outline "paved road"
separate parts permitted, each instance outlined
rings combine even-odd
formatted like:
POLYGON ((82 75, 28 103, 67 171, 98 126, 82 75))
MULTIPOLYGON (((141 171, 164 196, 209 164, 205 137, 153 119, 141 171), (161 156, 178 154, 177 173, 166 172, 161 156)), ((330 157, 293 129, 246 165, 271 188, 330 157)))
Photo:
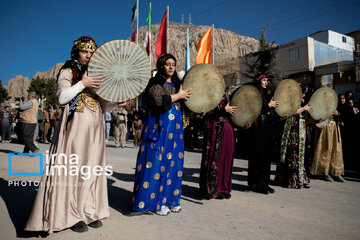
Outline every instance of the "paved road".
MULTIPOLYGON (((87 232, 81 234, 66 230, 49 235, 47 239, 178 239, 287 239, 360 239, 360 179, 348 178, 346 183, 331 183, 316 179, 312 180, 310 189, 289 189, 274 187, 276 193, 269 196, 246 191, 247 177, 247 160, 235 159, 234 164, 233 187, 231 200, 202 200, 197 197, 199 171, 201 152, 185 152, 185 164, 182 196, 181 203, 183 211, 179 213, 173 213, 168 216, 146 215, 134 216, 130 211, 134 169, 137 154, 137 150, 132 148, 131 142, 123 149, 114 147, 114 143, 110 142, 107 147, 108 164, 113 166, 114 174, 108 178, 110 217, 103 221, 104 225, 101 229, 91 229, 87 232)), ((25 237, 23 229, 32 206, 36 192, 36 186, 15 186, 14 181, 39 181, 40 177, 32 176, 8 176, 8 153, 17 150, 21 152, 23 146, 13 143, 0 143, 0 239, 13 239, 25 237)), ((34 160, 24 160, 21 166, 27 169, 34 169, 34 160)), ((44 152, 48 149, 49 145, 39 144, 39 148, 44 152)), ((276 166, 272 166, 273 174, 276 166)))

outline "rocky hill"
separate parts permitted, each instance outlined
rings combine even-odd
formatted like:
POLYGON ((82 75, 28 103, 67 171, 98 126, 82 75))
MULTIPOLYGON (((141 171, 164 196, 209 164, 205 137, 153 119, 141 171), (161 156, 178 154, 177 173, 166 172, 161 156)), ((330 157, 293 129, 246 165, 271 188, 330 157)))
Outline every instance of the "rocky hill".
POLYGON ((14 100, 15 97, 18 97, 27 96, 28 92, 27 91, 30 85, 30 82, 28 77, 25 77, 21 75, 18 75, 14 78, 10 79, 8 83, 5 87, 11 97, 12 98, 9 100, 14 100))
MULTIPOLYGON (((259 44, 258 40, 232 32, 227 30, 214 28, 214 62, 224 76, 231 73, 239 72, 239 68, 238 58, 259 49, 259 44)), ((189 29, 189 40, 191 65, 194 65, 197 52, 197 42, 210 27, 210 26, 193 25, 170 22, 169 35, 168 52, 173 54, 178 59, 177 68, 178 71, 184 70, 185 64, 187 29, 189 29)), ((27 77, 20 76, 16 76, 16 78, 11 79, 6 87, 8 90, 10 96, 17 97, 26 94, 30 83, 27 77)), ((152 68, 155 68, 156 63, 155 50, 158 33, 160 28, 160 24, 152 24, 151 40, 152 46, 152 68)), ((59 63, 46 72, 39 72, 34 75, 33 78, 39 77, 48 79, 55 78, 63 63, 59 63)), ((147 26, 142 26, 139 30, 139 46, 145 50, 144 42, 147 26)))
MULTIPOLYGON (((17 75, 15 78, 11 79, 5 87, 11 97, 11 101, 15 100, 16 97, 27 96, 28 92, 27 91, 30 85, 30 82, 28 77, 20 76, 22 75, 17 75)), ((60 69, 63 65, 63 63, 58 63, 48 71, 44 72, 37 72, 31 79, 38 77, 46 79, 55 79, 60 69)))
POLYGON ((65 63, 59 63, 57 64, 48 71, 44 72, 38 72, 34 75, 32 79, 37 77, 47 79, 56 79, 57 75, 58 74, 60 69, 63 65, 65 63))
MULTIPOLYGON (((215 28, 214 33, 214 60, 215 66, 222 66, 227 63, 231 63, 232 59, 237 58, 258 50, 259 48, 259 44, 258 40, 229 31, 220 28, 218 29, 215 28)), ((203 35, 211 26, 193 25, 170 22, 169 31, 169 35, 168 52, 173 54, 178 59, 177 68, 179 70, 183 70, 185 65, 187 31, 189 28, 189 40, 191 65, 194 65, 197 52, 197 43, 203 35)), ((159 32, 160 24, 153 24, 151 36, 152 42, 152 67, 155 68, 156 57, 155 56, 155 50, 157 38, 159 32)), ((139 30, 139 46, 145 50, 144 44, 145 34, 148 26, 142 26, 139 30)), ((224 75, 234 70, 229 69, 225 72, 219 69, 224 75)))

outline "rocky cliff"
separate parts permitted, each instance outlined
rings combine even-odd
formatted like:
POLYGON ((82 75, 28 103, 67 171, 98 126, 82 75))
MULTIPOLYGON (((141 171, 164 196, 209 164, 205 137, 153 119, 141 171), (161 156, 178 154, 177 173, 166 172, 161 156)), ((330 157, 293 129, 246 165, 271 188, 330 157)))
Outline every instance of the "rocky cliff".
POLYGON ((14 78, 10 79, 8 83, 5 87, 7 90, 11 99, 9 100, 14 100, 15 97, 19 98, 20 97, 24 96, 26 97, 28 93, 27 91, 30 85, 30 82, 28 77, 20 76, 22 75, 18 75, 14 78))
POLYGON ((32 79, 37 77, 45 79, 56 79, 57 75, 58 74, 60 69, 63 65, 65 63, 58 63, 48 71, 44 72, 38 72, 34 75, 32 79))
MULTIPOLYGON (((240 35, 230 31, 219 28, 220 29, 214 29, 214 60, 215 66, 222 66, 232 62, 232 59, 237 58, 258 50, 259 48, 259 43, 256 39, 240 35)), ((178 59, 177 70, 183 70, 185 65, 187 31, 189 28, 189 41, 191 65, 194 66, 197 52, 197 43, 204 34, 211 26, 207 26, 183 24, 174 22, 170 22, 169 31, 169 35, 168 52, 173 54, 178 59)), ((159 32, 160 24, 153 24, 151 36, 152 42, 152 67, 155 68, 156 57, 155 56, 155 50, 157 38, 159 32)), ((139 46, 145 50, 144 42, 147 26, 142 26, 139 30, 139 46)), ((220 70, 224 75, 235 70, 231 68, 225 71, 220 70)), ((237 64, 235 68, 239 68, 237 64)))
MULTIPOLYGON (((224 76, 225 75, 241 71, 238 58, 247 54, 259 50, 259 45, 258 40, 232 32, 227 30, 214 28, 214 62, 224 76)), ((168 52, 173 54, 178 59, 177 68, 178 71, 184 70, 185 64, 187 29, 189 29, 189 40, 191 64, 193 66, 194 65, 197 52, 197 42, 210 27, 210 26, 193 25, 170 22, 169 31, 169 35, 168 52)), ((27 94, 27 90, 30 84, 28 77, 16 76, 16 78, 11 79, 6 87, 11 97, 18 97, 27 94)), ((155 68, 156 63, 155 50, 158 33, 160 28, 160 24, 152 24, 151 40, 152 46, 152 68, 155 68)), ((39 72, 34 75, 33 78, 39 77, 47 79, 56 78, 57 74, 63 63, 59 63, 46 72, 39 72)), ((144 42, 147 26, 142 26, 139 30, 139 46, 145 50, 144 42)))

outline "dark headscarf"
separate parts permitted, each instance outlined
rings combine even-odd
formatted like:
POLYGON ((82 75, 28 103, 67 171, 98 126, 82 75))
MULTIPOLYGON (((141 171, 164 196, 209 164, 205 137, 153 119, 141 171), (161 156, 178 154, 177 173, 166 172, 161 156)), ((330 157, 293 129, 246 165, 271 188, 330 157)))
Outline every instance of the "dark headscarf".
MULTIPOLYGON (((72 86, 80 81, 81 81, 83 75, 87 69, 87 66, 81 65, 78 60, 79 56, 79 51, 86 50, 90 49, 95 51, 97 47, 97 46, 94 39, 90 37, 86 36, 82 36, 74 41, 74 44, 71 51, 71 60, 66 61, 66 62, 62 67, 59 72, 57 76, 57 82, 62 69, 70 68, 72 72, 73 77, 72 82, 72 86)), ((79 94, 73 98, 69 103, 69 108, 68 117, 66 125, 66 127, 68 123, 72 118, 76 109, 77 103, 80 95, 79 94)))
MULTIPOLYGON (((171 54, 168 53, 161 55, 158 59, 156 64, 158 72, 156 73, 155 77, 150 79, 149 83, 145 91, 147 92, 153 85, 158 84, 162 85, 164 84, 166 80, 165 71, 165 64, 168 59, 173 59, 175 62, 175 66, 177 62, 177 61, 175 57, 171 54)), ((175 70, 173 75, 171 77, 171 81, 176 89, 176 91, 178 91, 180 87, 180 80, 177 74, 177 71, 175 70)))

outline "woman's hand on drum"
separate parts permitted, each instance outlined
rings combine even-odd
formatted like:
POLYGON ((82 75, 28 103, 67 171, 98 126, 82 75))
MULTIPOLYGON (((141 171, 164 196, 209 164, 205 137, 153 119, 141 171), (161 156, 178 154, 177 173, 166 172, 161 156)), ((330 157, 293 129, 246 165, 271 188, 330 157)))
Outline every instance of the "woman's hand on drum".
POLYGON ((90 77, 88 76, 88 72, 86 71, 83 76, 81 81, 85 87, 90 88, 100 88, 98 87, 102 84, 103 80, 102 81, 100 77, 90 77))
POLYGON ((274 102, 273 97, 268 104, 269 107, 272 107, 277 108, 279 104, 279 101, 275 101, 274 102))
POLYGON ((230 101, 225 107, 225 111, 231 114, 232 115, 236 113, 236 111, 237 107, 235 106, 230 106, 230 101))
POLYGON ((119 102, 117 103, 118 107, 124 107, 130 105, 132 103, 132 99, 129 98, 127 101, 123 102, 119 102))
POLYGON ((313 111, 313 108, 308 105, 305 105, 304 108, 304 110, 310 113, 314 112, 313 111))
POLYGON ((132 103, 132 99, 129 98, 126 102, 125 100, 125 106, 127 106, 131 104, 132 103))
POLYGON ((206 114, 206 112, 202 111, 199 116, 200 119, 203 119, 206 114))
POLYGON ((188 100, 192 95, 192 88, 186 89, 188 90, 183 90, 182 84, 181 86, 180 84, 180 88, 178 93, 181 100, 182 99, 188 100))
POLYGON ((252 123, 249 123, 245 125, 244 128, 245 129, 249 129, 252 125, 252 123))

